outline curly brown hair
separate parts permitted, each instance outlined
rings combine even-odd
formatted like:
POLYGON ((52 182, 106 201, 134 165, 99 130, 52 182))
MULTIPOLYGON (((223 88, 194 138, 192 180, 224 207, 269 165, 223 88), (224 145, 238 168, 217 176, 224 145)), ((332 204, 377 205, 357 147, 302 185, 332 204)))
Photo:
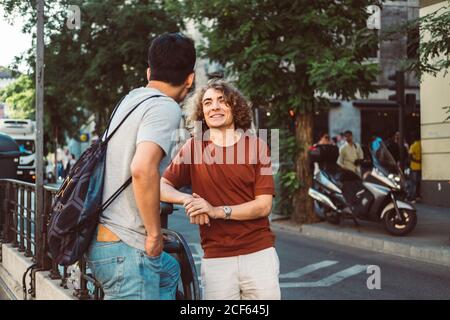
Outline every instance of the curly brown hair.
POLYGON ((222 92, 224 97, 225 102, 232 110, 234 124, 236 129, 241 129, 244 131, 248 130, 251 126, 252 119, 250 106, 240 91, 229 83, 223 80, 217 79, 210 79, 207 84, 196 92, 188 102, 188 115, 187 120, 192 127, 195 121, 202 121, 202 128, 203 132, 209 129, 204 118, 202 100, 206 91, 211 88, 222 92))

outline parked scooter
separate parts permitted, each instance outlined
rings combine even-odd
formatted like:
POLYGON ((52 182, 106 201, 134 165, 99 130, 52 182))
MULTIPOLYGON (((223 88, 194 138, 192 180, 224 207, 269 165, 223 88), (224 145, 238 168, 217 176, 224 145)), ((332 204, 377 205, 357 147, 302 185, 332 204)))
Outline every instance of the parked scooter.
POLYGON ((320 168, 315 174, 313 188, 309 189, 308 193, 314 200, 314 209, 317 216, 322 220, 338 225, 343 218, 351 218, 358 226, 358 220, 364 220, 382 223, 386 231, 392 235, 401 236, 408 234, 413 230, 417 222, 416 208, 406 200, 406 184, 403 174, 385 145, 382 142, 377 152, 371 152, 372 161, 372 168, 363 174, 363 179, 352 172, 342 169, 336 164, 337 156, 332 152, 331 158, 329 150, 332 146, 323 148, 322 152, 316 151, 310 160, 321 163, 320 168))

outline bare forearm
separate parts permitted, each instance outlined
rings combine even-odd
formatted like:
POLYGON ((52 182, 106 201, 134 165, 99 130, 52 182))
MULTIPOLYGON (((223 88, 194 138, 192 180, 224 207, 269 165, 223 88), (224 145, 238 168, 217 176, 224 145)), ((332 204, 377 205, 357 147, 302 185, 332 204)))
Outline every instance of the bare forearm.
POLYGON ((143 223, 148 235, 156 236, 161 234, 160 211, 160 182, 159 184, 160 176, 158 170, 143 175, 133 176, 133 189, 138 209, 140 213, 143 223))
MULTIPOLYGON (((231 219, 234 220, 238 220, 242 221, 246 220, 250 220, 267 217, 271 213, 272 202, 257 200, 252 201, 248 202, 238 205, 230 206, 232 210, 231 219)), ((214 208, 215 213, 217 218, 225 218, 225 214, 221 206, 214 208)))
POLYGON ((164 178, 162 178, 160 186, 160 197, 161 201, 177 204, 183 204, 184 200, 193 197, 189 194, 185 193, 179 191, 173 186, 167 183, 166 183, 164 178))

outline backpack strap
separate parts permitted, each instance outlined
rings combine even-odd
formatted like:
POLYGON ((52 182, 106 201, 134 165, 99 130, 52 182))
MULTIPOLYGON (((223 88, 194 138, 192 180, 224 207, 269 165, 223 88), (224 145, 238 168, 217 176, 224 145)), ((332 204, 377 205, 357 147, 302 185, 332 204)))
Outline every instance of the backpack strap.
POLYGON ((123 100, 125 99, 126 95, 125 96, 124 95, 116 105, 108 122, 108 123, 105 134, 104 133, 104 137, 107 137, 110 125, 113 118, 118 108, 123 100))
POLYGON ((132 177, 130 177, 115 193, 108 198, 102 206, 100 210, 100 212, 103 212, 120 194, 123 191, 130 185, 132 181, 132 177))
POLYGON ((148 97, 143 100, 130 110, 127 115, 123 118, 119 124, 109 136, 108 135, 109 128, 111 124, 113 117, 117 110, 119 106, 125 97, 122 98, 116 106, 110 119, 104 136, 104 143, 108 143, 109 141, 116 132, 125 121, 142 103, 152 98, 161 97, 163 97, 163 95, 154 95, 149 97, 148 97))
MULTIPOLYGON (((109 127, 113 117, 120 103, 123 99, 123 97, 120 101, 113 112, 113 113, 109 122, 105 135, 105 139, 104 143, 108 143, 112 136, 116 133, 119 128, 124 122, 131 114, 133 112, 144 102, 152 98, 161 97, 163 97, 163 95, 155 95, 146 98, 139 103, 128 113, 111 134, 110 136, 106 135, 108 134, 109 127)), ((120 194, 123 191, 130 185, 132 181, 132 177, 131 177, 121 185, 116 192, 108 198, 102 206, 100 210, 100 212, 104 211, 120 194)))

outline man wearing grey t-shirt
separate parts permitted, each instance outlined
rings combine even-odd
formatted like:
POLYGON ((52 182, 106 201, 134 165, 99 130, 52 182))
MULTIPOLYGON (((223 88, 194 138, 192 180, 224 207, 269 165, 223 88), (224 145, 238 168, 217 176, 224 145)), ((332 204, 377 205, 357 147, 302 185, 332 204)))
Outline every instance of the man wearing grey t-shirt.
POLYGON ((101 284, 105 293, 105 299, 174 299, 180 275, 180 268, 177 261, 171 256, 163 251, 163 240, 160 222, 160 175, 170 161, 170 156, 174 141, 173 136, 180 123, 181 113, 178 103, 185 98, 194 80, 195 48, 192 40, 179 33, 166 33, 156 38, 150 46, 148 56, 149 67, 147 71, 148 86, 130 91, 120 104, 112 120, 109 132, 113 132, 125 116, 138 104, 148 97, 156 96, 145 101, 128 117, 108 144, 103 197, 105 202, 131 175, 132 186, 125 189, 101 215, 97 233, 87 253, 88 263, 95 277, 101 284))

